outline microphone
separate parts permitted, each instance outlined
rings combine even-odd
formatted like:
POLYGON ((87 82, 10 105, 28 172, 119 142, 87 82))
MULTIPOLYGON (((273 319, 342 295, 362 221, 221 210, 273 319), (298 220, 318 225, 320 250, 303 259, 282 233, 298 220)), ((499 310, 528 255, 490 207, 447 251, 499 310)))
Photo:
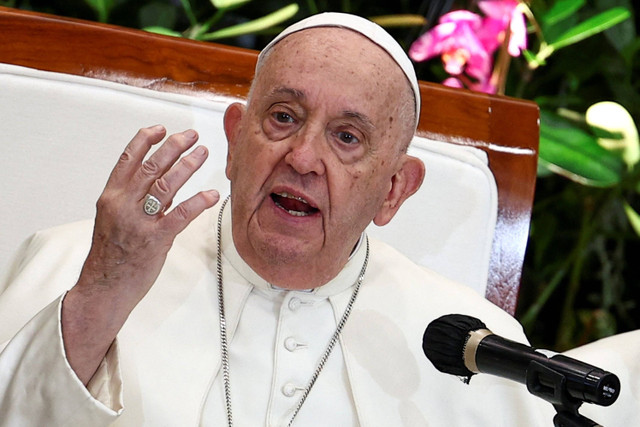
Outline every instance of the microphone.
POLYGON ((423 351, 427 357, 439 371, 466 378, 467 383, 475 373, 486 373, 513 380, 527 385, 530 392, 553 403, 557 403, 559 391, 558 386, 564 387, 569 396, 577 401, 593 403, 604 406, 608 406, 615 402, 618 397, 620 389, 620 382, 617 376, 594 366, 560 354, 555 355, 550 358, 528 346, 493 334, 482 321, 473 317, 459 314, 441 316, 428 325, 423 336, 423 351))

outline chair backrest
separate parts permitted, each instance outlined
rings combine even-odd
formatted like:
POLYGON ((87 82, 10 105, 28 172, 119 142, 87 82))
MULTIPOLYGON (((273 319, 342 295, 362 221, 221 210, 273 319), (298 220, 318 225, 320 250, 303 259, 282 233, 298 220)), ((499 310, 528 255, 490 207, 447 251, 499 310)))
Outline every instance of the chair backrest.
MULTIPOLYGON (((213 187, 228 192, 224 169, 226 145, 220 120, 228 103, 245 98, 255 69, 256 51, 161 36, 139 31, 0 7, 0 28, 4 36, 0 48, 0 134, 3 140, 0 170, 4 210, 0 218, 0 269, 21 241, 38 229, 93 216, 94 204, 119 153, 138 128, 162 122, 170 132, 194 127, 212 153, 211 164, 194 178, 180 198, 197 189, 213 187)), ((515 311, 535 186, 538 136, 538 107, 532 102, 487 95, 421 82, 422 106, 419 129, 410 151, 424 160, 428 169, 425 184, 387 227, 370 227, 370 234, 387 241, 421 264, 475 288, 511 314, 515 311)))

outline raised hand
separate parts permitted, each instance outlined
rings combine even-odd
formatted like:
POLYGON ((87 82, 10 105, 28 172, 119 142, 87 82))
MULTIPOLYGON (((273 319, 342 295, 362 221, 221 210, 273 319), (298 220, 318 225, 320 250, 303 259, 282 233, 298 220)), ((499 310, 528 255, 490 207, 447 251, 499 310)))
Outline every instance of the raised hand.
POLYGON ((130 313, 152 286, 160 272, 175 238, 191 221, 219 200, 219 194, 215 191, 200 192, 168 211, 177 192, 204 162, 208 154, 206 148, 201 146, 184 155, 197 142, 198 134, 192 130, 172 135, 145 161, 152 146, 159 143, 167 134, 163 126, 156 126, 140 130, 128 145, 111 173, 105 188, 97 203, 97 211, 91 248, 76 286, 65 296, 62 312, 62 330, 68 361, 82 382, 88 382, 130 313))

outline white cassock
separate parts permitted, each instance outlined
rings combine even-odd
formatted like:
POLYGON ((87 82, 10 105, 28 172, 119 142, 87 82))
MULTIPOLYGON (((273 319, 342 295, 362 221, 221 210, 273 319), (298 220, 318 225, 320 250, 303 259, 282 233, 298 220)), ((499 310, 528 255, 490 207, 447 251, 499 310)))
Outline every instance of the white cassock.
MULTIPOLYGON (((75 283, 90 245, 91 223, 85 221, 42 232, 31 238, 8 274, 8 284, 0 300, 0 341, 10 340, 0 357, 0 425, 15 426, 220 426, 226 424, 221 364, 216 275, 216 234, 217 208, 201 216, 178 236, 155 285, 132 313, 87 389, 80 383, 66 361, 61 337, 59 314, 63 293, 75 283)), ((523 342, 527 341, 518 322, 478 294, 417 265, 382 242, 371 240, 369 265, 361 289, 339 341, 294 422, 301 426, 551 426, 552 406, 528 394, 524 385, 486 375, 475 375, 468 386, 455 377, 437 372, 422 352, 422 336, 427 325, 442 314, 465 313, 483 320, 494 333, 523 342)), ((347 305, 365 257, 366 245, 364 238, 343 270, 329 283, 311 292, 277 290, 264 281, 238 256, 231 238, 229 207, 223 221, 223 275, 230 358, 231 397, 235 426, 285 425, 347 305)))

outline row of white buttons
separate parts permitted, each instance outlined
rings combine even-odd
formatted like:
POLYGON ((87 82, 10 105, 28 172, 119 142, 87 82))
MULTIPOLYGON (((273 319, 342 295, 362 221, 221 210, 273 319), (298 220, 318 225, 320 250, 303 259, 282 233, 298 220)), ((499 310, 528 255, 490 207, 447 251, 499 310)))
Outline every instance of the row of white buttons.
MULTIPOLYGON (((306 301, 301 299, 297 297, 292 297, 288 303, 288 308, 292 311, 297 311, 301 306, 305 305, 310 306, 315 303, 312 301, 306 301)), ((293 352, 298 349, 303 348, 308 345, 300 343, 293 337, 287 337, 284 342, 284 346, 288 351, 293 352)), ((290 383, 286 383, 281 389, 282 394, 287 397, 293 397, 298 390, 304 390, 304 387, 299 387, 294 384, 290 383)))

